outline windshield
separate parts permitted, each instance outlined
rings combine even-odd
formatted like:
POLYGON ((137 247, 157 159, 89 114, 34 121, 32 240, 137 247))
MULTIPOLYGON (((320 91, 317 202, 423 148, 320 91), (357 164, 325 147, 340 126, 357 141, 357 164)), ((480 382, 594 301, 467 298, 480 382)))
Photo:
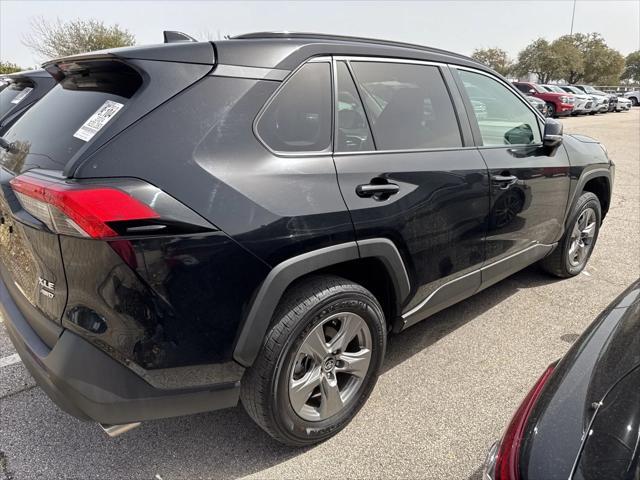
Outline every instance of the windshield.
POLYGON ((557 93, 567 93, 559 87, 560 86, 552 85, 546 85, 545 87, 549 89, 549 91, 557 93))
POLYGON ((0 119, 9 111, 28 97, 33 88, 33 83, 26 81, 11 82, 6 88, 0 90, 0 119))

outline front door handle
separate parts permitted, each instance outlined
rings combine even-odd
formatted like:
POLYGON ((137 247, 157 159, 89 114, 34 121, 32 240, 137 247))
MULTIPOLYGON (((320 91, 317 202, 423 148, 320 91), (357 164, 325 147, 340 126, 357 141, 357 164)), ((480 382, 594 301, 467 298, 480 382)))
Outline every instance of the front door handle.
POLYGON ((366 198, 372 198, 376 200, 386 200, 390 196, 399 192, 400 188, 397 184, 388 183, 374 184, 364 184, 356 186, 356 193, 359 197, 366 198))
POLYGON ((513 185, 518 181, 518 177, 511 175, 492 175, 491 178, 492 182, 497 185, 500 189, 505 190, 509 188, 513 185))

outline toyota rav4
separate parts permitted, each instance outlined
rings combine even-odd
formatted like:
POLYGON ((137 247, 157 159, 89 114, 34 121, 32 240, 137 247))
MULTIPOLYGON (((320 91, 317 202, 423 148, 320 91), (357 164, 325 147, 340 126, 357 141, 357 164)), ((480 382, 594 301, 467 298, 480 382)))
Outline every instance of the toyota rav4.
POLYGON ((100 422, 110 435, 120 433, 148 419, 184 415, 243 404, 250 416, 278 441, 301 446, 326 439, 343 428, 365 403, 383 364, 388 337, 536 262, 558 278, 578 275, 589 259, 610 204, 614 167, 601 143, 585 136, 563 134, 561 123, 545 118, 504 78, 469 58, 441 50, 394 42, 324 35, 258 33, 215 42, 182 41, 84 54, 48 62, 44 67, 59 83, 5 132, 0 153, 0 297, 5 325, 21 359, 40 385, 62 409, 79 418, 100 422))

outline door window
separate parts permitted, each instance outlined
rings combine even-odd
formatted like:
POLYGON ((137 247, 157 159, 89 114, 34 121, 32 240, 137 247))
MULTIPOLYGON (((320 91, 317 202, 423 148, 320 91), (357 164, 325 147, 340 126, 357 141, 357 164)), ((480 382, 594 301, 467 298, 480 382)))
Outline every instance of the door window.
POLYGON ((337 118, 336 151, 369 151, 374 150, 374 145, 367 119, 361 100, 351 75, 345 62, 341 61, 336 65, 337 85, 337 118))
POLYGON ((524 145, 541 143, 541 135, 537 116, 519 97, 499 82, 485 75, 462 70, 456 70, 463 83, 472 105, 482 137, 483 145, 524 145))
POLYGON ((331 68, 328 62, 306 63, 288 80, 265 110, 258 121, 257 128, 258 135, 272 150, 282 152, 318 152, 323 151, 330 147, 331 141, 332 117, 331 98, 331 68))
POLYGON ((443 79, 437 67, 425 65, 383 62, 371 62, 353 61, 351 65, 358 83, 375 141, 377 150, 398 150, 460 147, 462 142, 459 128, 452 103, 443 79))

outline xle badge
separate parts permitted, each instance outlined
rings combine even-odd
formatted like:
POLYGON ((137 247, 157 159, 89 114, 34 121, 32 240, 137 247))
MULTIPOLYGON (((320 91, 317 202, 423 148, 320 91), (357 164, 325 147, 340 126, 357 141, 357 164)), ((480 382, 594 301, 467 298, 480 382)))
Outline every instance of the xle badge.
POLYGON ((38 277, 38 283, 42 288, 40 289, 40 293, 51 299, 55 296, 53 292, 55 288, 55 284, 54 283, 42 278, 43 277, 38 277))

